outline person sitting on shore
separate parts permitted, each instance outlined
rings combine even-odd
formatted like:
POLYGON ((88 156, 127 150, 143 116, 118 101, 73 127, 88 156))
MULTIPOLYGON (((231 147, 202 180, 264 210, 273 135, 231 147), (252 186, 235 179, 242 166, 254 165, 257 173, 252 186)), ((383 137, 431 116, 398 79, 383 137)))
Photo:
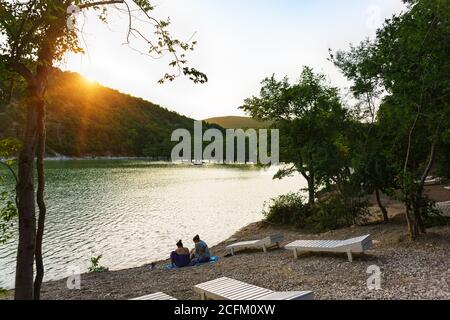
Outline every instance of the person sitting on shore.
POLYGON ((190 263, 190 253, 189 249, 184 247, 182 241, 180 240, 176 243, 177 248, 175 251, 171 252, 170 258, 173 266, 179 267, 179 268, 188 266, 190 263))
POLYGON ((196 265, 194 264, 209 262, 210 260, 210 252, 208 247, 206 243, 200 239, 199 235, 197 235, 193 238, 194 244, 195 242, 195 247, 191 252, 191 265, 196 265))

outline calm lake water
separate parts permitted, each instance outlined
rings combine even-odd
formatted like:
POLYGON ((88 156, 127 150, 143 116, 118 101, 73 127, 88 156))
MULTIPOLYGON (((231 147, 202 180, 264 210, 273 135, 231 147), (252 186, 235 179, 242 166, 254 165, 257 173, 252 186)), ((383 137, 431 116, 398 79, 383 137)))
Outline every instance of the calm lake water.
MULTIPOLYGON (((46 280, 63 278, 69 275, 69 267, 79 267, 83 273, 87 270, 91 257, 102 254, 101 264, 113 270, 138 266, 167 257, 177 240, 182 239, 188 247, 192 247, 192 237, 197 233, 211 246, 223 241, 243 226, 262 219, 263 203, 272 197, 292 191, 297 191, 305 186, 303 179, 297 176, 281 180, 271 180, 276 167, 266 170, 245 166, 236 167, 175 165, 133 160, 112 161, 101 160, 51 161, 46 162, 47 190, 46 194, 48 209, 44 243, 44 261, 46 269, 46 280)), ((14 284, 15 263, 17 238, 0 247, 0 287, 12 288, 14 284)))

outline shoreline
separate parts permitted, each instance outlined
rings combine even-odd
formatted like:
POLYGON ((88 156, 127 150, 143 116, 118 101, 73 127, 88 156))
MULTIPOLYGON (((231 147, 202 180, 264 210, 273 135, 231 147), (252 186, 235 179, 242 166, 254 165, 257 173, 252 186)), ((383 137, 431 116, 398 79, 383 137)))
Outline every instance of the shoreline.
POLYGON ((162 291, 179 299, 194 300, 199 298, 192 289, 195 284, 226 276, 274 290, 282 291, 299 290, 310 290, 314 292, 317 299, 450 299, 449 283, 444 279, 449 279, 448 256, 450 249, 450 226, 432 227, 426 236, 416 242, 411 242, 408 237, 405 224, 401 216, 397 216, 388 224, 370 224, 365 226, 351 227, 319 234, 310 234, 289 228, 271 225, 264 222, 253 223, 236 232, 233 236, 211 248, 212 254, 219 256, 219 261, 213 264, 165 271, 163 267, 169 260, 156 261, 156 270, 150 271, 149 265, 101 273, 89 273, 81 275, 81 290, 67 290, 66 279, 44 283, 42 293, 43 299, 130 299, 152 293, 162 291), (374 240, 374 247, 364 256, 356 255, 353 263, 348 262, 345 254, 301 254, 298 260, 294 260, 290 251, 282 249, 271 250, 266 254, 259 250, 245 250, 232 257, 225 257, 225 246, 235 240, 243 241, 265 237, 274 233, 283 233, 285 238, 283 245, 298 238, 307 239, 342 239, 371 233, 374 240), (371 291, 366 288, 367 268, 371 265, 379 265, 382 271, 382 291, 371 291))
MULTIPOLYGON (((140 266, 146 263, 166 258, 173 248, 175 237, 186 239, 186 244, 197 233, 209 239, 209 245, 214 245, 226 239, 240 228, 251 222, 262 219, 261 211, 264 201, 279 194, 288 192, 299 184, 291 183, 288 179, 276 185, 272 181, 271 176, 262 169, 250 166, 235 167, 206 165, 202 168, 187 165, 155 164, 138 161, 87 161, 75 162, 54 162, 46 163, 47 173, 47 205, 53 208, 51 221, 47 224, 44 246, 44 258, 46 270, 45 281, 58 280, 67 276, 67 266, 74 264, 81 267, 81 272, 87 272, 91 257, 104 254, 100 262, 114 270, 140 266), (242 185, 263 191, 254 194, 252 201, 247 201, 249 197, 239 191, 242 185), (169 223, 171 215, 181 217, 184 230, 180 230, 177 224, 169 223), (205 200, 198 190, 211 191, 210 184, 216 190, 212 196, 205 200), (191 222, 200 216, 206 219, 201 225, 191 222), (120 184, 108 185, 112 181, 122 181, 127 180, 125 188, 120 184), (122 238, 127 238, 126 249, 120 244, 122 238), (223 222, 225 227, 216 230, 218 221, 223 222), (177 199, 177 203, 166 202, 168 198, 177 199), (260 181, 267 181, 267 185, 274 185, 274 189, 268 187, 260 181), (236 208, 236 203, 242 203, 241 210, 236 208), (188 186, 187 191, 183 191, 184 186, 188 186), (155 223, 163 220, 163 224, 155 223), (106 232, 98 232, 98 228, 106 232), (101 219, 100 214, 106 217, 101 219)), ((0 286, 11 290, 15 285, 15 275, 17 244, 17 234, 0 248, 2 270, 0 278, 0 286)), ((13 179, 9 175, 7 182, 13 189, 13 179)))
MULTIPOLYGON (((193 290, 194 285, 217 278, 225 276, 278 291, 312 290, 318 299, 450 299, 450 270, 448 266, 450 247, 450 226, 438 226, 428 229, 428 234, 413 242, 409 238, 404 217, 403 205, 397 201, 384 198, 391 220, 387 223, 378 222, 379 214, 376 206, 370 207, 375 220, 364 225, 348 227, 319 234, 314 234, 301 230, 275 225, 262 221, 250 224, 240 229, 227 239, 210 248, 213 255, 219 256, 219 261, 213 264, 173 270, 164 270, 163 266, 170 261, 166 260, 156 261, 156 269, 151 271, 148 264, 138 267, 116 270, 100 273, 86 273, 81 275, 81 290, 68 290, 66 284, 67 278, 43 283, 42 299, 74 299, 78 300, 93 299, 130 299, 161 291, 180 299, 189 300, 200 299, 193 290), (303 254, 295 261, 291 252, 282 248, 269 250, 266 254, 259 250, 246 250, 227 258, 225 248, 230 242, 260 239, 275 233, 282 233, 284 237, 283 246, 292 241, 300 239, 342 239, 371 234, 373 239, 373 247, 364 255, 355 255, 354 263, 349 263, 345 254, 303 254), (367 289, 367 268, 373 265, 379 266, 382 273, 382 290, 375 291, 367 289)), ((12 289, 7 299, 12 299, 12 289)))
MULTIPOLYGON (((95 160, 141 160, 145 161, 164 162, 171 162, 167 160, 160 160, 156 159, 156 161, 154 157, 139 157, 117 156, 88 156, 76 157, 60 155, 61 156, 56 156, 52 157, 52 156, 43 158, 46 161, 74 161, 95 160)), ((156 157, 159 158, 164 158, 162 157, 156 157)), ((166 159, 168 158, 163 157, 166 159)))

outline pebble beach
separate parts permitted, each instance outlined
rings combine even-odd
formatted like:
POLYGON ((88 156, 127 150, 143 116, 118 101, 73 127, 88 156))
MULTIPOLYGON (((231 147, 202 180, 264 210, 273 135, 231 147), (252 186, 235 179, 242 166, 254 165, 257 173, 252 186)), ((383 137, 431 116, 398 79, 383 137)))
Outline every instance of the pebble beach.
MULTIPOLYGON (((81 288, 77 290, 68 290, 66 279, 44 283, 42 290, 42 299, 86 299, 103 300, 130 299, 157 292, 163 292, 178 299, 189 300, 200 299, 192 287, 197 284, 225 276, 277 291, 296 291, 307 290, 314 291, 315 299, 324 300, 397 299, 431 299, 450 300, 450 226, 436 226, 428 229, 428 234, 415 241, 411 241, 408 235, 402 205, 395 201, 385 199, 390 217, 390 222, 382 223, 376 220, 361 226, 354 226, 319 234, 311 234, 303 231, 262 222, 252 224, 242 229, 225 241, 211 248, 211 252, 220 258, 216 263, 180 269, 168 270, 163 269, 169 261, 157 261, 154 270, 150 269, 150 264, 135 268, 99 273, 90 273, 81 275, 81 288), (282 246, 299 239, 345 239, 370 234, 373 240, 373 247, 362 255, 354 255, 354 262, 348 262, 346 254, 308 253, 300 254, 298 259, 294 259, 292 251, 286 250, 282 246), (284 238, 281 248, 272 248, 266 254, 261 250, 246 250, 238 252, 235 256, 230 256, 225 248, 228 244, 238 241, 260 239, 273 234, 283 234, 284 238), (381 281, 379 290, 368 288, 367 281, 370 275, 367 269, 374 265, 381 271, 381 281)), ((371 209, 376 213, 376 206, 371 209)))

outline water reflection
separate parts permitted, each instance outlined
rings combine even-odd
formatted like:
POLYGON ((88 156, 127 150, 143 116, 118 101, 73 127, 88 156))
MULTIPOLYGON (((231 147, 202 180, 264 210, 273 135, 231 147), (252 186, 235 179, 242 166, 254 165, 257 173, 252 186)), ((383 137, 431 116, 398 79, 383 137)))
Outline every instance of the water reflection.
MULTIPOLYGON (((50 161, 46 163, 48 212, 44 243, 44 261, 46 268, 46 280, 66 277, 68 266, 79 266, 83 271, 87 269, 91 256, 102 254, 101 264, 116 269, 138 266, 156 260, 166 258, 177 240, 182 239, 190 246, 192 236, 198 233, 211 245, 217 244, 248 223, 260 220, 263 202, 274 196, 303 188, 305 184, 302 178, 298 176, 282 180, 272 180, 271 172, 249 167, 201 166, 174 165, 141 161, 86 161, 50 161)), ((0 286, 9 287, 13 286, 17 239, 12 240, 0 247, 0 286)))

